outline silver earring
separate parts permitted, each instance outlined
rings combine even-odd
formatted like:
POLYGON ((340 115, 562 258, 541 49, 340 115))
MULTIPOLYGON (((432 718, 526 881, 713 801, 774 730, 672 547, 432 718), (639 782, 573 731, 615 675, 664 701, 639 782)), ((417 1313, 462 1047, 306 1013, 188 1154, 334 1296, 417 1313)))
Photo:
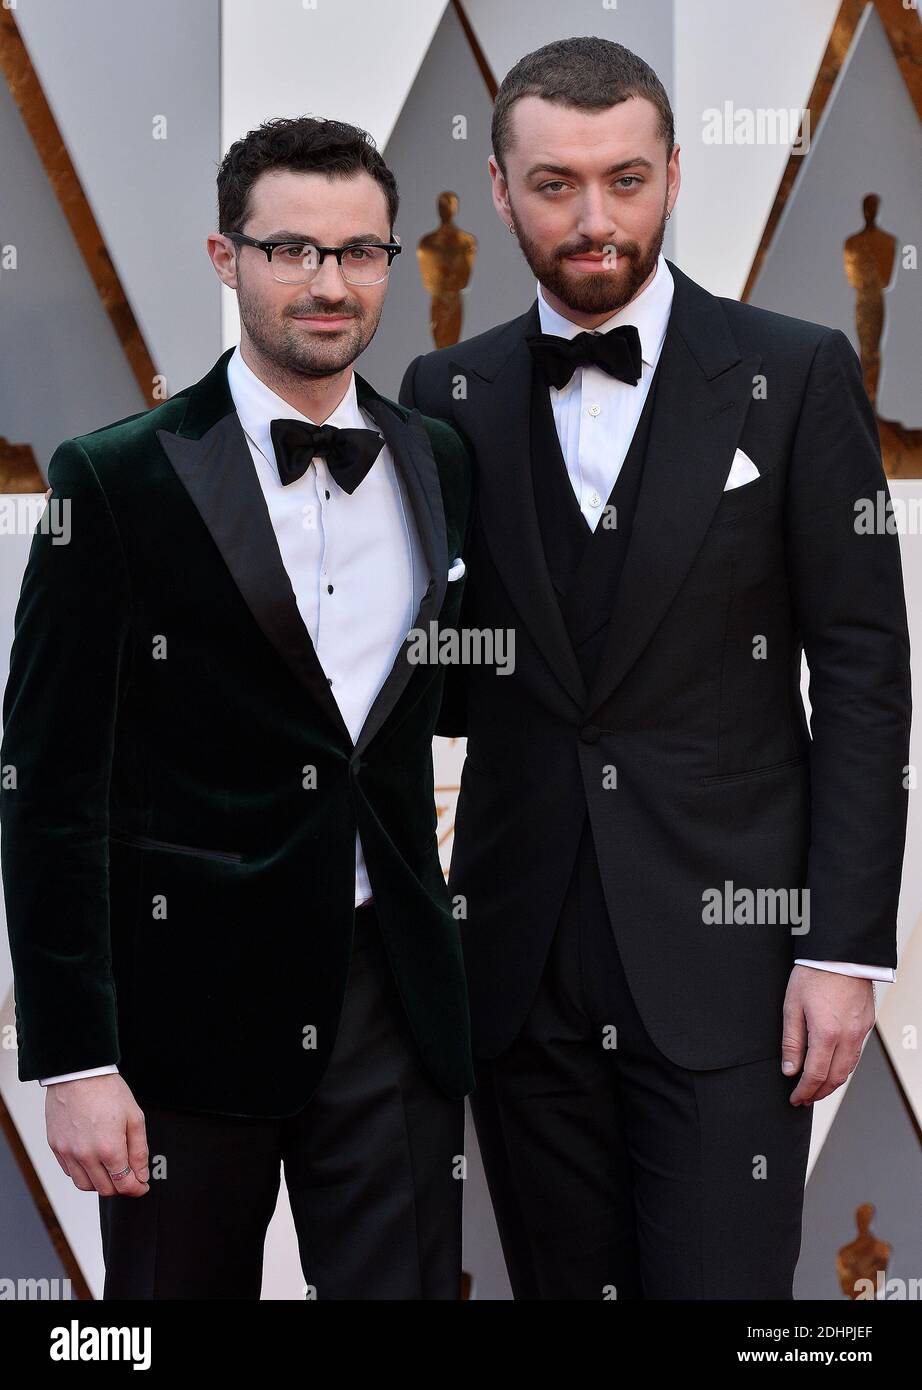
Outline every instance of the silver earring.
POLYGON ((514 221, 508 225, 508 229, 511 234, 515 235, 516 231, 514 221))

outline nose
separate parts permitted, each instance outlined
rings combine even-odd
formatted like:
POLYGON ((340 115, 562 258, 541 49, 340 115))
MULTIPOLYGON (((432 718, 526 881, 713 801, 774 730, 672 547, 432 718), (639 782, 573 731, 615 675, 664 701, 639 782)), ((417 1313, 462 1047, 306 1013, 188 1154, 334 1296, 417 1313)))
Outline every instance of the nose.
POLYGON ((601 189, 587 188, 584 193, 579 210, 577 229, 586 240, 591 242, 594 250, 602 249, 616 241, 617 233, 614 227, 601 189))
POLYGON ((335 302, 345 298, 345 283, 335 256, 329 253, 324 258, 319 268, 309 283, 309 289, 313 297, 321 300, 335 302))

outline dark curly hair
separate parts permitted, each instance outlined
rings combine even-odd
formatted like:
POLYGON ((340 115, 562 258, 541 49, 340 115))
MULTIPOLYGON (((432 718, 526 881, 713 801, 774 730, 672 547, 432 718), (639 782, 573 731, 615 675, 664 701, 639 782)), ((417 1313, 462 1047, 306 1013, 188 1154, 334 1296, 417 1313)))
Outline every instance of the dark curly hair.
POLYGON ((272 169, 285 169, 297 172, 321 173, 329 177, 348 177, 363 170, 373 177, 384 191, 392 236, 399 203, 396 179, 378 151, 371 136, 360 128, 334 120, 301 116, 268 120, 231 145, 221 163, 217 176, 218 230, 225 233, 241 231, 250 213, 250 191, 259 174, 272 169))

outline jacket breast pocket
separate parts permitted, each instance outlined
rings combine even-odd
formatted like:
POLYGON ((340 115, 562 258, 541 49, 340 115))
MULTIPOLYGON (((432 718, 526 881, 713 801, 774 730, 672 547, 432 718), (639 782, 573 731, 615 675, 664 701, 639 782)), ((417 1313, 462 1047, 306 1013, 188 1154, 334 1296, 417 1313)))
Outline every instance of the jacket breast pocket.
POLYGON ((440 628, 452 627, 460 612, 467 575, 463 575, 458 579, 446 584, 446 588, 438 618, 440 628))
POLYGON ((724 492, 712 517, 711 526, 720 526, 738 521, 744 518, 758 513, 770 506, 774 499, 774 471, 767 471, 750 482, 724 492))

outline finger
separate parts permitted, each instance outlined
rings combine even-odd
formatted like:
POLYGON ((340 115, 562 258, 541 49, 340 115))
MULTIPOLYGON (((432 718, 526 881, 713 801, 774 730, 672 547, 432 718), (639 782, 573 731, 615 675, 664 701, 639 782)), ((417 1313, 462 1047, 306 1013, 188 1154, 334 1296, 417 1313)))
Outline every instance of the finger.
POLYGON ((802 1075, 790 1098, 791 1105, 812 1102, 818 1089, 827 1080, 835 1044, 824 1035, 815 1039, 810 1037, 802 1075))
POLYGON ((149 1185, 149 1154, 144 1114, 139 1110, 136 1115, 129 1119, 126 1129, 128 1160, 135 1175, 140 1183, 149 1185))
POLYGON ((65 1175, 70 1176, 69 1170, 67 1164, 64 1159, 56 1150, 52 1149, 52 1151, 58 1163, 65 1175))
POLYGON ((86 1158, 82 1160, 84 1168, 96 1191, 103 1196, 115 1195, 118 1190, 118 1186, 114 1184, 110 1178, 106 1167, 97 1154, 90 1158, 86 1158))
POLYGON ((860 1048, 857 1052, 851 1042, 842 1042, 836 1048, 830 1064, 829 1074, 826 1080, 819 1088, 814 1097, 815 1102, 831 1094, 847 1081, 851 1073, 854 1069, 860 1057, 860 1048))
POLYGON ((143 1196, 148 1190, 149 1184, 139 1182, 129 1162, 127 1144, 119 1150, 107 1150, 105 1155, 101 1157, 101 1164, 116 1193, 123 1196, 143 1196))
POLYGON ((783 1026, 781 1056, 782 1060, 782 1070, 786 1075, 795 1076, 803 1064, 807 1037, 806 1022, 802 1006, 786 1006, 783 1013, 783 1026))
POLYGON ((94 1185, 80 1162, 75 1157, 66 1157, 65 1162, 66 1170, 77 1188, 83 1191, 91 1192, 95 1190, 94 1185))

